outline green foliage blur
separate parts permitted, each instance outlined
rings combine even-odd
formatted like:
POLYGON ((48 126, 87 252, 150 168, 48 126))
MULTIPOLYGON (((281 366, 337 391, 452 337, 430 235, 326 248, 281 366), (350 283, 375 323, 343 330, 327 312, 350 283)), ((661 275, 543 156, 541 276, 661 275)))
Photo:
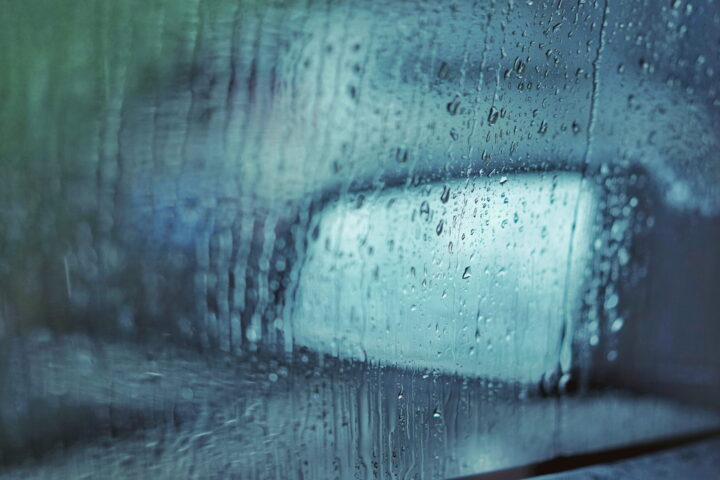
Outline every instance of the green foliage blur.
POLYGON ((195 63, 194 53, 205 24, 220 21, 231 22, 257 3, 229 0, 0 0, 0 292, 0 322, 4 316, 6 325, 36 321, 44 324, 68 314, 66 255, 78 247, 78 230, 86 229, 95 232, 100 215, 111 213, 112 197, 104 204, 102 195, 108 196, 106 186, 118 181, 118 137, 123 127, 125 109, 135 101, 150 101, 157 92, 172 87, 174 82, 185 82, 195 63))

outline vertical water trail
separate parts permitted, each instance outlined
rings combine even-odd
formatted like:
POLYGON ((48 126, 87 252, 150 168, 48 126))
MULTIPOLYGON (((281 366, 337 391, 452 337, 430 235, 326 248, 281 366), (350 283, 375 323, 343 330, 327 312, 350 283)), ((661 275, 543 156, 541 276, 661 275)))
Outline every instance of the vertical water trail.
MULTIPOLYGON (((560 375, 566 374, 571 369, 569 364, 572 360, 572 345, 573 341, 572 312, 568 302, 568 288, 572 268, 574 249, 574 245, 580 201, 587 171, 592 152, 597 113, 597 105, 599 98, 599 68, 605 43, 605 29, 609 7, 608 0, 605 0, 601 19, 598 45, 592 64, 592 78, 590 102, 590 113, 587 124, 586 133, 586 147, 584 152, 574 209, 567 256, 563 300, 563 320, 561 344, 559 353, 560 375)), ((557 453, 562 417, 560 401, 558 395, 556 422, 554 436, 554 448, 557 453)))

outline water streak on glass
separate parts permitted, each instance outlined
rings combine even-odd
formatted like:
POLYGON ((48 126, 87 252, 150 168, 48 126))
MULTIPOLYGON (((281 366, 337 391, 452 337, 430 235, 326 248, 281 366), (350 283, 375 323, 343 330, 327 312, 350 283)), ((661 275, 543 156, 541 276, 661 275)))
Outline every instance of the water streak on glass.
POLYGON ((444 478, 472 474, 717 428, 720 370, 717 352, 720 267, 720 135, 720 94, 718 90, 720 9, 714 0, 654 2, 484 0, 455 2, 310 0, 0 1, 0 478, 444 478))

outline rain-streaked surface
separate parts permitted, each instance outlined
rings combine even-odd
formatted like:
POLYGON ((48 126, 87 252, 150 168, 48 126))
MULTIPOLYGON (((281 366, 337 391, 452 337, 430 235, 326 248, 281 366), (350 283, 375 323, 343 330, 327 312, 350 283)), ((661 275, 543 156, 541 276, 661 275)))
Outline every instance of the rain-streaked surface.
POLYGON ((471 474, 720 427, 720 379, 717 285, 720 281, 720 177, 719 4, 712 0, 662 2, 554 1, 407 2, 184 0, 0 2, 0 475, 9 478, 439 478, 471 474))
POLYGON ((59 341, 39 336, 13 346, 9 389, 3 394, 18 412, 5 423, 3 445, 13 462, 1 478, 213 478, 398 478, 442 478, 518 466, 552 457, 627 445, 684 432, 693 433, 719 423, 719 415, 683 407, 674 402, 610 391, 583 396, 551 399, 517 385, 494 380, 450 376, 432 371, 331 362, 322 366, 303 358, 288 366, 264 359, 241 362, 235 357, 210 357, 172 348, 148 348, 96 342, 86 337, 72 336, 59 341), (26 461, 40 455, 41 462, 26 461))
POLYGON ((568 323, 579 316, 582 296, 587 287, 584 275, 592 253, 591 239, 596 198, 592 189, 582 189, 580 175, 566 173, 538 173, 472 179, 416 188, 392 189, 365 198, 362 193, 346 202, 326 207, 318 224, 318 239, 309 247, 296 297, 297 302, 288 319, 286 330, 297 345, 339 357, 442 371, 470 377, 487 377, 528 384, 536 383, 544 374, 554 372, 562 361, 569 370, 571 351, 566 331, 574 328, 568 323))

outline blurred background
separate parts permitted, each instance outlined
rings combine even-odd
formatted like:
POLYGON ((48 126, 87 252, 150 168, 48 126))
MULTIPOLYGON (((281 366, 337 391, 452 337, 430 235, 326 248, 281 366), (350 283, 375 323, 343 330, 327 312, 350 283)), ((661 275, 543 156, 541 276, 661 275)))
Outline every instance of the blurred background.
MULTIPOLYGON (((600 0, 419 1, 77 0, 0 1, 0 478, 448 478, 505 470, 511 479, 545 472, 544 462, 717 433, 720 428, 720 158, 720 7, 714 0, 613 2, 600 0)), ((717 461, 704 474, 719 473, 717 461)))

